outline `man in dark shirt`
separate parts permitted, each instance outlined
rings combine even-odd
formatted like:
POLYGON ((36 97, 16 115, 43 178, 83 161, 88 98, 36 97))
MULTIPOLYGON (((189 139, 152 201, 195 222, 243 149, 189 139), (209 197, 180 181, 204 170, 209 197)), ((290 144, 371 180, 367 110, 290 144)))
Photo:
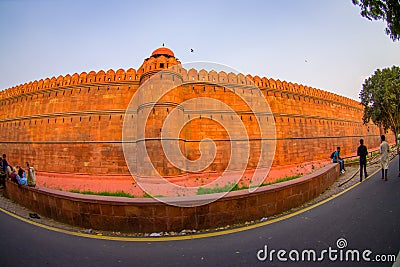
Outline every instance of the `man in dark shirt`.
POLYGON ((362 139, 360 139, 360 146, 358 147, 357 154, 360 158, 360 182, 362 182, 363 175, 363 171, 364 171, 365 177, 366 179, 368 175, 367 174, 366 165, 367 161, 366 158, 368 154, 367 148, 364 144, 364 140, 362 139))
POLYGON ((5 186, 6 173, 7 171, 8 163, 6 159, 6 154, 3 154, 2 157, 1 163, 2 162, 1 166, 2 170, 1 168, 0 179, 0 186, 5 186))
POLYGON ((6 159, 6 154, 3 154, 2 157, 2 166, 3 164, 2 168, 3 166, 3 171, 5 172, 7 171, 8 163, 6 159))

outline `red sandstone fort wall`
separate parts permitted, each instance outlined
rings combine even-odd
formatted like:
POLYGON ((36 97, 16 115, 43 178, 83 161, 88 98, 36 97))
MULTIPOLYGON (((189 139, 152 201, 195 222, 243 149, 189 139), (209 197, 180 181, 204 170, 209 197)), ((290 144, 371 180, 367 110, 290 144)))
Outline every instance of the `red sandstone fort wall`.
MULTIPOLYGON (((66 172, 113 175, 128 173, 122 150, 121 140, 122 126, 125 116, 125 110, 140 84, 140 79, 146 71, 152 71, 149 66, 154 66, 153 71, 162 67, 161 63, 175 64, 162 57, 156 60, 151 58, 150 63, 139 69, 101 71, 54 77, 17 86, 0 92, 0 132, 3 152, 7 153, 12 163, 20 163, 32 160, 38 171, 66 172)), ((353 154, 358 144, 358 139, 364 138, 368 147, 379 147, 379 128, 371 124, 363 126, 362 119, 363 109, 359 102, 341 96, 306 86, 269 79, 222 72, 189 70, 179 69, 180 74, 184 81, 193 84, 180 86, 181 100, 202 96, 215 98, 235 107, 239 115, 243 110, 243 105, 237 105, 232 92, 224 91, 224 84, 231 86, 254 98, 260 97, 248 87, 253 83, 261 89, 263 95, 269 104, 275 119, 277 143, 276 153, 273 165, 278 166, 327 159, 336 146, 341 146, 344 154, 353 154), (218 86, 209 84, 218 82, 218 86)), ((196 158, 198 154, 198 142, 207 135, 211 138, 224 138, 224 136, 216 136, 206 130, 210 125, 209 121, 203 120, 204 127, 185 128, 184 137, 192 142, 183 145, 188 157, 196 158)), ((222 170, 226 164, 225 153, 218 152, 216 160, 206 171, 222 170)), ((251 115, 242 113, 242 120, 247 129, 253 129, 251 115)), ((155 161, 165 162, 158 166, 160 170, 169 166, 164 160, 156 158, 164 156, 157 152, 153 156, 155 161)), ((160 107, 156 113, 163 117, 167 115, 166 107, 160 107)), ((226 148, 226 141, 222 140, 216 145, 226 148)), ((167 171, 166 175, 175 175, 180 173, 167 171)), ((204 111, 205 118, 211 115, 204 111)), ((249 168, 256 167, 251 162, 249 168)))

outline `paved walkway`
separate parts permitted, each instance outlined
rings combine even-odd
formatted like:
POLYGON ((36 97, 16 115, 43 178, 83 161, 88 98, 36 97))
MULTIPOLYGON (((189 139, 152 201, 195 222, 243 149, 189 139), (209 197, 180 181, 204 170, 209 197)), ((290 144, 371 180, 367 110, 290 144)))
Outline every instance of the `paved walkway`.
MULTIPOLYGON (((295 250, 300 251, 314 249, 318 253, 330 247, 337 250, 337 239, 342 238, 340 245, 348 243, 341 251, 346 254, 346 249, 371 250, 372 254, 367 256, 373 260, 377 256, 397 255, 400 248, 400 180, 397 176, 397 159, 392 163, 388 182, 381 180, 379 173, 342 195, 314 208, 287 219, 250 230, 226 235, 191 240, 156 242, 124 242, 92 239, 55 232, 26 223, 4 213, 0 213, 0 248, 2 252, 0 259, 1 266, 128 266, 276 266, 283 264, 275 257, 272 262, 260 262, 257 258, 258 252, 268 245, 268 250, 295 250)), ((367 262, 345 262, 336 260, 332 265, 344 265, 348 266, 365 265, 367 262)), ((393 262, 378 263, 374 261, 371 266, 391 266, 393 262)), ((327 254, 325 254, 323 266, 330 262, 327 254)), ((303 261, 291 265, 306 265, 303 261)), ((264 256, 262 251, 258 256, 264 256)))

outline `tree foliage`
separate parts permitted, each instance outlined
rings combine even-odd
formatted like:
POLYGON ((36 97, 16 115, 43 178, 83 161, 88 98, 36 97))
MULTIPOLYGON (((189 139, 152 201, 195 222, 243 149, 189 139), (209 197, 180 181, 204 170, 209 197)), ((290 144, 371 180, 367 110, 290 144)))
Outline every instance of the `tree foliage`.
POLYGON ((366 18, 370 20, 374 19, 375 20, 382 20, 387 22, 386 34, 390 36, 393 41, 400 40, 400 0, 352 0, 354 5, 358 5, 361 9, 361 15, 366 18))
POLYGON ((366 79, 363 85, 363 88, 360 93, 361 102, 364 107, 364 114, 363 119, 364 123, 368 123, 371 119, 376 125, 384 127, 385 130, 392 130, 396 137, 400 130, 400 69, 397 65, 390 68, 386 68, 382 70, 378 69, 372 76, 366 79))

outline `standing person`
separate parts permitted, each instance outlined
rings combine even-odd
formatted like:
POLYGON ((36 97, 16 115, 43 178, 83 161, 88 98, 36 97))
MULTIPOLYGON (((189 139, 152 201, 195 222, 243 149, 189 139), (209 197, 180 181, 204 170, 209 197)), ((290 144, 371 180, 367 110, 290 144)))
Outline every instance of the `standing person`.
POLYGON ((333 162, 335 163, 339 163, 340 165, 340 171, 343 175, 344 172, 345 174, 344 161, 341 157, 340 159, 340 147, 337 147, 337 150, 334 152, 333 157, 333 162))
POLYGON ((382 171, 381 169, 382 175, 382 180, 383 178, 386 182, 388 177, 389 159, 389 145, 385 140, 385 135, 381 135, 381 143, 380 147, 381 161, 381 165, 382 171))
POLYGON ((3 171, 3 164, 1 159, 0 162, 0 188, 3 188, 5 184, 5 178, 6 174, 3 171))
POLYGON ((6 154, 3 154, 2 157, 1 163, 0 180, 0 187, 1 187, 5 186, 5 182, 6 176, 7 171, 8 163, 6 159, 6 154))
POLYGON ((27 180, 28 186, 30 186, 35 187, 36 185, 36 177, 34 168, 29 165, 29 162, 26 162, 27 170, 27 180))
POLYGON ((6 172, 7 171, 8 163, 6 159, 6 154, 3 154, 2 157, 2 164, 3 172, 6 172))
POLYGON ((399 164, 399 172, 398 177, 400 177, 400 132, 397 137, 397 143, 398 141, 397 146, 398 150, 399 164))
POLYGON ((363 176, 363 171, 366 179, 367 177, 367 169, 366 171, 367 159, 368 151, 366 146, 364 144, 364 140, 362 139, 360 139, 360 145, 357 150, 357 156, 359 156, 360 166, 360 182, 362 182, 363 176))

